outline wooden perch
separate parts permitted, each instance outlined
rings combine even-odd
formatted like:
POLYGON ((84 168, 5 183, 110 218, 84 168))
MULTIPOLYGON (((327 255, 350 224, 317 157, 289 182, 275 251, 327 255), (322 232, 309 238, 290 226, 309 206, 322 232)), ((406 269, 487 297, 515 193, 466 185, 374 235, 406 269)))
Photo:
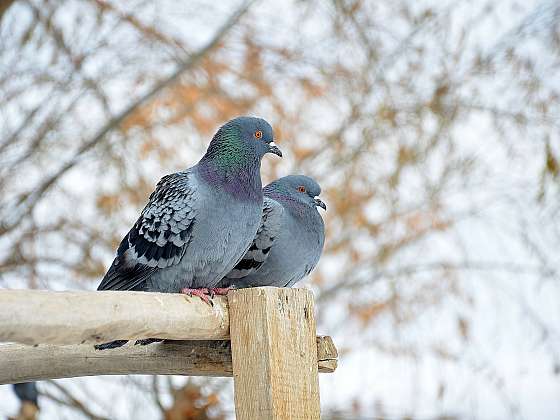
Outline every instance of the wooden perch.
POLYGON ((163 374, 205 376, 234 376, 236 418, 240 420, 263 419, 320 419, 318 372, 333 372, 337 366, 337 353, 330 337, 316 337, 312 292, 304 289, 264 287, 231 291, 226 298, 217 296, 212 307, 197 298, 190 298, 184 295, 134 292, 58 292, 27 290, 0 290, 0 341, 20 343, 0 345, 0 384, 55 378, 96 375, 127 374, 163 374), (117 349, 96 351, 92 344, 120 339, 133 340, 142 338, 159 338, 171 340, 190 340, 156 343, 145 346, 128 345, 117 349))
MULTIPOLYGON (((77 376, 123 374, 176 374, 202 376, 231 376, 231 346, 222 342, 229 339, 230 319, 228 298, 252 296, 255 292, 267 306, 259 312, 260 302, 247 302, 246 310, 241 313, 244 303, 238 304, 238 324, 248 323, 248 313, 264 316, 275 308, 265 297, 278 300, 303 295, 309 307, 310 292, 302 289, 257 288, 234 291, 226 297, 214 297, 214 306, 209 306, 198 298, 185 295, 135 292, 62 292, 27 290, 0 290, 0 341, 41 346, 36 347, 14 344, 0 345, 0 383, 77 376), (200 342, 180 341, 144 346, 130 346, 108 351, 94 351, 92 344, 119 339, 136 339, 141 338, 162 338, 172 340, 205 340, 200 342)), ((333 372, 337 366, 337 353, 330 337, 317 337, 318 372, 333 372)), ((308 307, 308 317, 313 311, 308 307)))
POLYGON ((198 298, 179 294, 104 291, 100 292, 62 292, 27 290, 0 290, 0 342, 12 342, 26 344, 57 344, 62 345, 92 343, 101 343, 117 339, 162 338, 177 340, 216 340, 229 338, 229 321, 226 297, 215 297, 213 307, 203 302, 198 298))
MULTIPOLYGON (((116 349, 101 351, 94 350, 92 344, 67 346, 45 345, 32 346, 16 344, 0 344, 0 384, 24 382, 38 380, 100 375, 145 374, 232 377, 231 342, 223 340, 213 340, 211 341, 176 341, 151 344, 147 346, 135 346, 131 344, 116 349)), ((335 361, 337 356, 330 337, 317 337, 318 367, 320 372, 329 373, 335 371, 330 364, 335 361)))

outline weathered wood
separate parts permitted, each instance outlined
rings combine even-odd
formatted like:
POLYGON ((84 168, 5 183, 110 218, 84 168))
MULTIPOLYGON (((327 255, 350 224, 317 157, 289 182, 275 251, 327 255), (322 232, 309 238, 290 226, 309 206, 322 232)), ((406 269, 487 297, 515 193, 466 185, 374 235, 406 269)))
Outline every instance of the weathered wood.
POLYGON ((82 345, 60 346, 50 345, 30 346, 15 344, 0 345, 0 383, 14 383, 38 380, 100 375, 139 374, 181 375, 198 376, 232 376, 231 350, 229 341, 214 340, 212 341, 179 341, 156 343, 144 346, 127 345, 120 348, 102 351, 94 350, 93 345, 82 345))
MULTIPOLYGON (((229 341, 215 340, 213 341, 177 341, 157 343, 146 346, 135 346, 131 344, 116 349, 101 351, 94 350, 92 344, 64 346, 48 345, 32 346, 16 344, 0 344, 0 384, 24 382, 37 380, 99 375, 136 374, 183 375, 198 376, 213 376, 232 377, 232 365, 231 346, 229 341)), ((319 336, 317 340, 318 361, 319 371, 330 372, 335 370, 325 370, 321 365, 336 363, 331 346, 332 340, 328 337, 319 336)))
POLYGON ((333 341, 330 336, 317 336, 316 340, 317 344, 317 348, 318 370, 321 373, 331 373, 335 371, 337 367, 338 363, 338 353, 333 341))
POLYGON ((213 307, 205 303, 198 298, 179 294, 104 291, 100 292, 62 292, 27 290, 0 290, 0 341, 28 344, 69 344, 100 343, 118 339, 155 338, 164 338, 178 340, 202 340, 225 339, 229 337, 229 322, 226 297, 215 297, 213 307))
POLYGON ((311 292, 304 289, 266 288, 238 290, 229 294, 230 318, 236 416, 237 420, 254 419, 320 419, 318 379, 317 350, 313 301, 311 292))

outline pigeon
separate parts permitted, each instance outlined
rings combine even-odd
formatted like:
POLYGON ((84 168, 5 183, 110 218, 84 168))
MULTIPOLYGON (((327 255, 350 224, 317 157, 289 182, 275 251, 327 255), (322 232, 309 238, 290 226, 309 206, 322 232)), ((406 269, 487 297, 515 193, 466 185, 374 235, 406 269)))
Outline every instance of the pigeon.
POLYGON ((19 383, 13 384, 13 388, 14 392, 20 401, 23 403, 27 402, 32 404, 36 407, 38 407, 38 391, 35 382, 30 382, 28 383, 19 383))
MULTIPOLYGON (((198 296, 210 304, 207 294, 211 292, 224 293, 222 289, 216 287, 220 281, 246 253, 260 224, 263 195, 260 173, 261 160, 267 152, 282 156, 280 149, 274 143, 274 135, 271 126, 263 119, 252 117, 238 117, 228 122, 219 129, 212 139, 206 153, 196 165, 186 170, 165 176, 160 180, 137 221, 121 242, 115 259, 99 285, 98 290, 129 290, 153 292, 176 293, 180 292, 198 296)), ((98 350, 122 346, 126 339, 96 346, 98 350)))
POLYGON ((326 204, 318 198, 322 189, 313 179, 302 175, 289 175, 281 178, 269 184, 263 189, 264 197, 261 222, 251 246, 245 255, 222 281, 219 285, 239 288, 265 286, 290 287, 310 273, 319 261, 324 243, 324 222, 316 207, 326 210, 326 204))

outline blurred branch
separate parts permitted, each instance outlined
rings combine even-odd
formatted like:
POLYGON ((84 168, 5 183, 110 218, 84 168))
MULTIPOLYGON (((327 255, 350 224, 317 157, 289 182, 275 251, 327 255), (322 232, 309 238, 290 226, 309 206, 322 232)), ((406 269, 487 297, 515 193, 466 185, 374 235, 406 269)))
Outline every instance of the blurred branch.
MULTIPOLYGON (((547 124, 551 126, 560 128, 559 120, 536 115, 527 115, 520 111, 517 112, 512 110, 502 109, 496 107, 475 103, 461 102, 461 98, 455 101, 455 106, 459 106, 461 109, 478 111, 490 114, 496 117, 510 119, 518 124, 523 125, 532 122, 535 124, 547 124)), ((534 140, 541 140, 538 137, 534 140)))
POLYGON ((221 40, 233 27, 246 12, 255 0, 249 0, 241 5, 215 34, 207 44, 191 55, 168 77, 158 83, 138 99, 127 107, 123 111, 108 122, 88 141, 82 145, 68 161, 59 169, 49 176, 37 188, 21 197, 15 208, 8 211, 4 222, 0 227, 0 235, 4 235, 13 229, 28 215, 43 196, 64 174, 75 166, 83 155, 90 150, 106 137, 106 135, 116 128, 137 109, 177 80, 184 72, 193 68, 203 57, 217 46, 221 40))
POLYGON ((30 158, 38 149, 45 139, 48 133, 53 132, 67 114, 73 110, 85 93, 85 91, 83 91, 69 102, 66 106, 56 108, 62 108, 44 121, 41 125, 37 127, 34 135, 27 146, 25 151, 20 151, 20 156, 15 159, 11 162, 5 164, 5 168, 3 168, 7 173, 16 169, 18 165, 30 158))
POLYGON ((158 383, 158 375, 153 375, 152 378, 152 393, 156 406, 158 407, 162 414, 165 412, 165 408, 161 400, 160 391, 158 383))
POLYGON ((38 111, 42 108, 44 104, 40 103, 28 113, 16 130, 7 138, 7 140, 0 144, 0 154, 2 154, 5 150, 7 148, 20 138, 19 137, 24 129, 30 125, 38 111))
POLYGON ((37 21, 43 24, 44 29, 46 33, 50 34, 57 46, 67 57, 74 71, 70 76, 78 75, 83 79, 84 83, 100 101, 103 105, 104 110, 108 113, 110 110, 109 105, 109 101, 102 88, 95 80, 89 77, 82 72, 82 68, 87 56, 85 55, 76 56, 65 40, 62 31, 57 28, 52 19, 52 13, 47 16, 43 15, 44 7, 39 8, 30 1, 26 2, 30 6, 37 21))
POLYGON ((490 61, 506 49, 517 44, 529 35, 550 29, 557 25, 560 19, 560 3, 555 0, 550 1, 542 1, 516 25, 508 31, 498 40, 485 56, 485 61, 490 61))
POLYGON ((171 36, 165 34, 155 28, 155 27, 147 25, 143 23, 131 13, 127 13, 117 8, 114 4, 110 4, 109 2, 100 0, 91 0, 98 8, 104 11, 108 10, 112 12, 122 20, 126 22, 136 30, 147 37, 152 38, 165 45, 172 45, 178 48, 186 55, 187 51, 181 41, 171 36))
POLYGON ((44 390, 40 392, 41 395, 53 401, 66 406, 74 409, 80 412, 90 419, 95 420, 110 420, 109 417, 100 416, 96 414, 89 410, 89 408, 76 397, 65 387, 59 384, 53 380, 47 380, 45 382, 57 389, 65 398, 60 398, 44 390))
POLYGON ((389 67, 395 64, 398 58, 402 56, 409 48, 412 44, 415 38, 424 30, 434 24, 456 6, 456 2, 452 1, 444 10, 438 13, 433 13, 429 15, 420 23, 409 32, 408 35, 403 38, 395 48, 380 61, 375 71, 372 86, 375 86, 381 79, 384 71, 389 67))
POLYGON ((0 25, 2 21, 2 18, 4 14, 14 2, 14 0, 0 0, 0 25))
POLYGON ((541 273, 542 268, 538 266, 526 265, 513 262, 474 261, 452 262, 443 261, 424 264, 402 265, 398 269, 392 270, 379 270, 362 274, 360 279, 346 281, 343 285, 337 283, 330 287, 323 288, 315 300, 320 301, 324 301, 329 299, 334 296, 339 292, 341 287, 348 289, 371 286, 374 282, 383 278, 397 278, 411 275, 423 272, 440 271, 463 271, 500 272, 516 274, 524 273, 527 274, 537 274, 541 273))

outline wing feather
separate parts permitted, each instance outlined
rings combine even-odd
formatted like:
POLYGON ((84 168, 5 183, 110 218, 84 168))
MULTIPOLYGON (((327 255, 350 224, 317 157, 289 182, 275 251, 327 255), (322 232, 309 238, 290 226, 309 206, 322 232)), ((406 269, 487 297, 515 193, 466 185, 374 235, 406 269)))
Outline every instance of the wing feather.
POLYGON ((259 268, 266 260, 273 245, 281 230, 282 224, 283 207, 276 201, 265 196, 263 203, 261 222, 254 239, 247 252, 226 277, 229 279, 237 279, 245 277, 259 268))
POLYGON ((143 290, 147 280, 156 269, 162 269, 177 264, 181 259, 192 238, 192 231, 195 221, 195 189, 192 184, 192 172, 180 172, 163 177, 158 183, 140 217, 122 241, 117 251, 117 255, 97 290, 143 290))

